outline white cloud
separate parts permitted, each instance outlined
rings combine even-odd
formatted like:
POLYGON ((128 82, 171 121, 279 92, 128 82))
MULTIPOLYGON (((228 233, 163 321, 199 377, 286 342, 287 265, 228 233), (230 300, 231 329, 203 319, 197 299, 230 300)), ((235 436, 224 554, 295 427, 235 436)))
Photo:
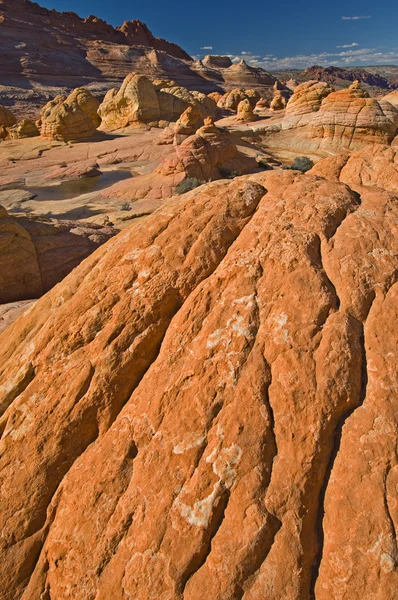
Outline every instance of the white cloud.
POLYGON ((344 20, 352 20, 356 21, 357 20, 368 19, 373 18, 370 16, 342 16, 341 19, 344 20))
POLYGON ((338 48, 351 48, 359 46, 359 44, 355 42, 350 44, 341 45, 335 46, 338 48))
POLYGON ((213 47, 211 46, 204 46, 199 49, 203 50, 213 50, 213 47))
POLYGON ((314 65, 319 65, 324 67, 331 66, 337 66, 346 67, 350 65, 367 65, 398 64, 398 47, 394 48, 389 51, 380 51, 380 48, 358 48, 359 44, 355 42, 336 47, 342 51, 328 52, 323 52, 305 55, 298 55, 281 57, 277 57, 271 54, 261 56, 255 55, 248 51, 245 51, 238 54, 226 54, 235 65, 243 59, 250 65, 273 71, 277 70, 304 69, 314 65))

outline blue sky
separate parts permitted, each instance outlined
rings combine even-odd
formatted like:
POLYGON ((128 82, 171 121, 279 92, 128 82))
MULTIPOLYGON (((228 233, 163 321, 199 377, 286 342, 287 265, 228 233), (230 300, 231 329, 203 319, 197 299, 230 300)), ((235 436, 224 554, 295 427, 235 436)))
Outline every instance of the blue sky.
POLYGON ((104 19, 113 25, 121 25, 124 20, 139 19, 145 22, 155 35, 177 43, 193 56, 202 58, 206 53, 227 54, 236 62, 244 57, 248 63, 270 69, 293 68, 304 68, 313 64, 345 66, 349 65, 398 64, 398 2, 394 0, 344 0, 334 0, 329 3, 311 0, 298 2, 294 0, 247 2, 236 0, 37 0, 41 5, 63 11, 73 11, 84 17, 93 14, 104 19))

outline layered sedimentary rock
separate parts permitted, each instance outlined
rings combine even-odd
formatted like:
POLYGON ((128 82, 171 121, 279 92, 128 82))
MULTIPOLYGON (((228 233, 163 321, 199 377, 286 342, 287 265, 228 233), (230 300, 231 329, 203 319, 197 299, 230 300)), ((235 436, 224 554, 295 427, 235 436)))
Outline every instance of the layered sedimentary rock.
POLYGON ((118 232, 114 229, 84 222, 58 221, 50 219, 43 219, 19 215, 8 215, 4 208, 0 206, 0 303, 4 303, 33 298, 37 298, 50 289, 61 280, 77 265, 103 243, 118 232))
POLYGON ((397 588, 396 551, 397 422, 396 369, 398 213, 396 198, 384 191, 364 188, 360 196, 341 183, 284 170, 213 183, 166 203, 162 210, 123 233, 98 250, 0 337, 1 400, 3 409, 1 467, 2 525, 1 599, 100 600, 163 599, 298 600, 345 598, 352 600, 394 600, 397 588))
POLYGON ((274 147, 289 148, 297 152, 305 153, 316 151, 339 153, 345 150, 354 151, 372 143, 391 144, 398 130, 398 109, 385 100, 375 100, 356 82, 346 89, 331 92, 329 86, 321 83, 296 89, 289 103, 290 105, 285 114, 258 124, 257 131, 266 134, 266 144, 274 147))
POLYGON ((295 87, 293 95, 290 98, 286 107, 286 115, 301 115, 317 111, 321 108, 322 100, 335 90, 327 83, 315 81, 307 81, 295 87))
POLYGON ((321 176, 331 180, 340 181, 346 183, 354 189, 359 190, 364 186, 376 186, 394 193, 398 193, 398 148, 393 148, 390 146, 378 144, 367 146, 360 150, 351 154, 339 154, 325 159, 317 163, 310 171, 312 174, 321 176))
POLYGON ((41 137, 65 142, 86 139, 92 136, 101 123, 101 119, 98 114, 100 103, 89 91, 82 88, 78 88, 71 93, 68 97, 58 96, 44 107, 41 112, 41 118, 38 124, 40 128, 41 137))
POLYGON ((99 114, 102 119, 103 128, 107 130, 114 130, 134 124, 145 123, 157 124, 161 121, 165 122, 176 121, 189 106, 198 104, 203 117, 214 114, 216 107, 215 102, 204 94, 197 92, 190 93, 184 88, 176 86, 170 86, 166 81, 164 85, 160 82, 155 85, 145 76, 132 73, 127 76, 119 90, 113 89, 109 91, 99 109, 99 114))
POLYGON ((175 153, 164 160, 156 170, 160 175, 167 176, 183 173, 186 177, 208 182, 225 176, 246 173, 256 168, 256 161, 241 154, 231 139, 229 134, 216 127, 211 119, 207 118, 204 126, 198 129, 195 135, 189 137, 175 147, 175 153))
POLYGON ((359 86, 358 82, 354 82, 349 88, 328 94, 323 100, 319 111, 315 113, 311 135, 314 137, 318 137, 334 146, 349 147, 355 149, 357 143, 362 145, 375 142, 380 143, 390 143, 394 137, 398 128, 398 110, 388 102, 382 100, 378 101, 369 97, 368 93, 359 86))

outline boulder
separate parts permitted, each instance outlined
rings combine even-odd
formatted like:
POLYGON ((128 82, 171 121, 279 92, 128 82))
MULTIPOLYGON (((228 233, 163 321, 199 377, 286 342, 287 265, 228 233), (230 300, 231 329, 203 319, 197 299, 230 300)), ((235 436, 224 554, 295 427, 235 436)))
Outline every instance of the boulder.
POLYGON ((270 101, 266 98, 263 97, 259 99, 255 107, 256 110, 262 110, 270 108, 270 101))
POLYGON ((213 92, 209 94, 208 93, 208 97, 212 99, 217 105, 219 101, 220 101, 223 96, 220 92, 213 92))
POLYGON ((260 97, 260 93, 255 90, 250 89, 246 90, 239 88, 234 89, 225 93, 217 103, 218 108, 234 111, 236 111, 240 102, 243 100, 248 99, 254 109, 260 97))
POLYGON ((251 104, 248 98, 240 102, 237 109, 237 120, 243 122, 252 122, 258 119, 258 116, 254 112, 251 104))
POLYGON ((89 138, 94 134, 101 121, 97 113, 99 107, 99 103, 91 93, 83 88, 78 88, 71 93, 68 97, 58 96, 44 107, 41 112, 41 118, 38 124, 40 128, 40 133, 43 138, 52 139, 65 142, 72 141, 76 141, 89 138))
POLYGON ((274 85, 273 90, 273 97, 270 106, 271 110, 279 111, 280 110, 284 110, 286 107, 289 99, 291 95, 291 90, 282 85, 278 80, 274 85))
POLYGON ((25 119, 8 129, 8 135, 10 139, 19 139, 35 137, 40 135, 40 132, 36 125, 32 120, 25 119))
POLYGON ((286 115, 300 115, 317 111, 320 109, 323 99, 327 97, 330 93, 334 92, 334 88, 329 85, 328 83, 315 81, 306 81, 296 87, 286 106, 286 115))
POLYGON ((123 598, 285 600, 375 599, 393 600, 397 586, 395 543, 397 468, 397 369, 395 363, 398 315, 397 259, 398 251, 398 206, 395 196, 376 188, 365 188, 360 198, 344 184, 290 171, 271 171, 229 181, 213 182, 165 203, 156 213, 108 241, 0 336, 0 393, 3 412, 0 467, 2 498, 1 577, 3 598, 104 600, 123 598))
POLYGON ((211 118, 206 118, 204 126, 198 129, 195 135, 189 137, 175 147, 175 153, 164 160, 155 171, 165 177, 177 174, 182 174, 189 178, 195 179, 199 181, 209 181, 230 175, 244 173, 256 168, 257 164, 255 160, 242 155, 232 141, 229 134, 218 129, 214 124, 211 118))
POLYGON ((155 85, 145 76, 132 73, 125 78, 120 90, 113 89, 109 91, 99 109, 99 114, 102 119, 102 128, 109 131, 143 123, 154 125, 176 121, 189 106, 199 103, 205 116, 214 109, 214 103, 204 94, 197 92, 196 96, 184 88, 176 85, 159 83, 155 85))

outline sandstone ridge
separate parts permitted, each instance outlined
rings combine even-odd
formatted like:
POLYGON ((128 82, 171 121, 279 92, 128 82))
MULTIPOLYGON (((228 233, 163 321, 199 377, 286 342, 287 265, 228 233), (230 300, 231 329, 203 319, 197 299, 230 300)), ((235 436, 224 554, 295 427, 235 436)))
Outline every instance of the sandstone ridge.
POLYGON ((398 521, 395 499, 398 473, 396 450, 397 370, 394 363, 397 320, 398 209, 395 195, 364 184, 359 195, 343 183, 292 171, 274 171, 209 184, 166 202, 156 213, 109 240, 1 335, 0 346, 1 402, 3 412, 0 469, 3 508, 0 599, 104 600, 151 599, 299 600, 342 598, 353 600, 393 600, 397 586, 395 531, 398 521))

